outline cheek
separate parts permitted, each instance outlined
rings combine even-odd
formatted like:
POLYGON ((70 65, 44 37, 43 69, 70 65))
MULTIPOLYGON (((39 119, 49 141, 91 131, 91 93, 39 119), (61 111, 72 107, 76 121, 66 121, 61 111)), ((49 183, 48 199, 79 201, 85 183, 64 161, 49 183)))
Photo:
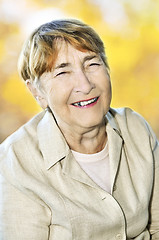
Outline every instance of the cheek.
POLYGON ((112 91, 111 82, 109 78, 107 79, 105 79, 101 85, 102 88, 101 88, 103 92, 105 104, 108 105, 106 106, 110 105, 112 96, 112 91))
POLYGON ((108 87, 108 92, 109 92, 111 97, 112 93, 112 90, 111 81, 109 80, 107 84, 108 85, 107 89, 108 87))
POLYGON ((111 82, 109 77, 103 77, 101 81, 101 82, 100 86, 101 84, 101 89, 102 89, 106 92, 108 93, 106 94, 110 93, 111 95, 111 82))
POLYGON ((111 82, 109 81, 107 85, 107 90, 106 95, 107 93, 106 98, 107 96, 107 101, 108 101, 110 105, 112 97, 112 91, 111 82))
POLYGON ((59 107, 61 107, 61 108, 66 106, 69 100, 69 99, 71 92, 67 87, 62 85, 62 86, 53 88, 49 95, 48 100, 50 106, 55 109, 59 107))

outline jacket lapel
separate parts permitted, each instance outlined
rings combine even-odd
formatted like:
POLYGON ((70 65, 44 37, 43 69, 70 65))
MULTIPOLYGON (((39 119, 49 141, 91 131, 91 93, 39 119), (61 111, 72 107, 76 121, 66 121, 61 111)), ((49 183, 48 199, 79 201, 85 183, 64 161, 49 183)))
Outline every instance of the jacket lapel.
POLYGON ((112 193, 115 182, 117 172, 121 157, 121 152, 122 148, 123 140, 121 136, 119 127, 118 126, 116 121, 115 120, 114 116, 111 115, 109 111, 106 116, 106 117, 108 121, 106 128, 108 140, 109 154, 110 168, 111 186, 111 191, 112 193))
POLYGON ((45 165, 47 170, 48 169, 52 167, 52 166, 62 159, 68 154, 69 150, 69 148, 63 136, 54 119, 52 114, 48 111, 47 111, 44 116, 42 120, 40 122, 37 127, 37 131, 39 142, 39 147, 44 159, 45 165))
POLYGON ((111 185, 111 193, 113 190, 114 185, 116 177, 116 176, 118 169, 118 168, 120 161, 122 145, 123 140, 122 139, 113 129, 108 129, 107 133, 108 135, 109 153, 110 169, 111 185))
POLYGON ((73 179, 79 182, 83 183, 92 187, 99 188, 99 187, 85 172, 80 166, 75 159, 71 151, 70 152, 66 157, 63 162, 63 173, 67 175, 73 179))

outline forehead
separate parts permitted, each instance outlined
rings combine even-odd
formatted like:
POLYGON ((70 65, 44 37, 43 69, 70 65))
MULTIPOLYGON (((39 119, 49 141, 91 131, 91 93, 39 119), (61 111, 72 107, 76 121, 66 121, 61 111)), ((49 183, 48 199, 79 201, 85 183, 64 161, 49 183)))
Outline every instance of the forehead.
POLYGON ((75 48, 75 47, 68 43, 64 41, 60 41, 57 47, 57 55, 54 66, 56 69, 56 66, 62 63, 70 63, 70 64, 77 60, 81 61, 85 60, 83 59, 89 60, 89 56, 99 56, 96 53, 85 49, 81 49, 79 50, 75 48))

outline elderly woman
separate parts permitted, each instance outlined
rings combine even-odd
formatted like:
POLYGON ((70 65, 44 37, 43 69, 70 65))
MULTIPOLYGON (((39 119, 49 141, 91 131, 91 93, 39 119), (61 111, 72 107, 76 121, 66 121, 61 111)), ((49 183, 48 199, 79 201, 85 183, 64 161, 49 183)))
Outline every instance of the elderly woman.
POLYGON ((104 50, 103 42, 94 30, 89 26, 77 20, 59 20, 44 24, 34 31, 24 45, 19 62, 19 70, 21 77, 25 80, 28 87, 43 109, 45 109, 13 134, 1 145, 0 153, 1 188, 0 239, 5 240, 90 240, 133 239, 140 240, 159 239, 159 147, 158 142, 148 123, 138 114, 127 108, 119 109, 110 109, 111 95, 111 87, 109 69, 104 50))

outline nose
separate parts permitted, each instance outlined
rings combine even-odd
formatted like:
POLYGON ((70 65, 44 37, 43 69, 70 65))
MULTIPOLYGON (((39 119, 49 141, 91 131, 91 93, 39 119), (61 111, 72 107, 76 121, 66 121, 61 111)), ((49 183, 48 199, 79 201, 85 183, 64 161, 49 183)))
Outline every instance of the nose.
POLYGON ((81 70, 77 72, 75 77, 76 79, 75 83, 76 82, 74 89, 75 92, 80 92, 85 94, 89 94, 94 87, 95 89, 95 85, 83 70, 81 70))

